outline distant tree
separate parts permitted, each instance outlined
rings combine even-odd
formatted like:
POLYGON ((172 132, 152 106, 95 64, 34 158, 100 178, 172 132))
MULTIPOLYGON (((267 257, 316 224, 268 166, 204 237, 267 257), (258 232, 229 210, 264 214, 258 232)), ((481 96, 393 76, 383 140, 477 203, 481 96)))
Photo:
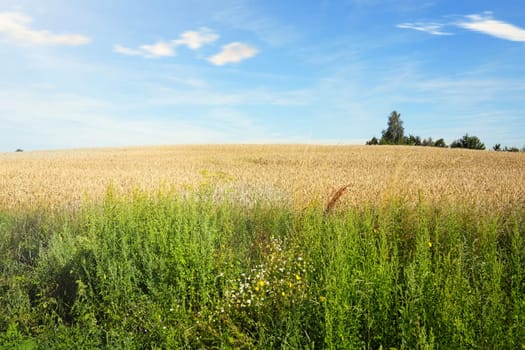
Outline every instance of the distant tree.
POLYGON ((461 148, 472 149, 483 150, 485 149, 485 145, 481 142, 479 138, 475 136, 469 136, 467 132, 461 139, 453 141, 451 145, 452 148, 461 148))
POLYGON ((415 136, 410 134, 406 143, 409 145, 420 146, 422 143, 421 138, 419 136, 415 136))
POLYGON ((382 131, 382 137, 381 141, 387 144, 394 144, 398 145, 404 143, 404 132, 403 123, 401 119, 401 115, 395 110, 390 113, 387 125, 387 129, 382 131))
POLYGON ((441 139, 436 140, 434 144, 435 147, 439 147, 443 148, 447 147, 447 145, 443 138, 439 138, 441 139))
POLYGON ((402 145, 423 146, 444 147, 448 147, 443 138, 441 138, 435 141, 431 137, 422 140, 420 136, 415 136, 411 134, 408 136, 404 136, 404 128, 400 113, 394 110, 389 116, 387 125, 387 129, 382 131, 382 136, 379 140, 374 136, 373 138, 366 142, 366 145, 402 145))
MULTIPOLYGON (((501 146, 501 144, 496 144, 493 148, 494 151, 512 152, 520 152, 520 150, 519 148, 515 147, 509 147, 505 146, 503 149, 501 146)), ((524 149, 521 150, 522 152, 525 148, 525 146, 524 149)))
POLYGON ((23 150, 19 148, 18 149, 17 148, 15 152, 23 152, 23 150))
POLYGON ((432 138, 433 137, 429 137, 429 138, 423 140, 422 143, 423 146, 430 146, 430 147, 434 146, 434 142, 432 138))
POLYGON ((379 144, 379 140, 374 136, 372 139, 366 142, 366 145, 377 145, 379 144))

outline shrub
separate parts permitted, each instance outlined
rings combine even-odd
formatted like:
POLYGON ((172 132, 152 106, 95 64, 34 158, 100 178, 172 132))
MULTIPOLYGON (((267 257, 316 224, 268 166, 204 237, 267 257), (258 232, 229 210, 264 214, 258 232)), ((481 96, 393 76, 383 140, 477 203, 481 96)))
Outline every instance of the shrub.
POLYGON ((453 141, 451 145, 452 148, 462 148, 471 149, 484 150, 485 146, 480 140, 477 136, 469 136, 467 132, 461 139, 460 139, 453 141))

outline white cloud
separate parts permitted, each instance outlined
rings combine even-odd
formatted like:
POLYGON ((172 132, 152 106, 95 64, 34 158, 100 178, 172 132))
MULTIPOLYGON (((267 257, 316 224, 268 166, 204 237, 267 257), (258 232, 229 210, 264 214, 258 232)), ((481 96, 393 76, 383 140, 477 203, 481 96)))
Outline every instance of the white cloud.
POLYGON ((209 61, 214 64, 221 66, 228 63, 237 63, 243 60, 250 58, 254 56, 258 53, 258 50, 245 44, 237 42, 236 42, 223 46, 221 52, 209 58, 209 61))
POLYGON ((173 48, 169 43, 163 42, 159 42, 151 45, 142 45, 137 49, 132 49, 118 44, 113 46, 113 51, 120 54, 132 56, 142 56, 146 58, 170 57, 175 55, 175 52, 173 48))
POLYGON ((411 29, 420 31, 435 35, 453 35, 453 33, 446 32, 441 29, 447 26, 453 26, 493 36, 502 39, 513 41, 525 42, 525 29, 513 25, 505 22, 493 19, 491 12, 485 12, 481 14, 475 14, 463 16, 461 20, 452 23, 424 22, 407 22, 396 25, 397 28, 411 29))
POLYGON ((483 14, 475 14, 466 16, 467 21, 462 21, 456 24, 459 26, 466 29, 483 33, 502 39, 513 41, 525 42, 525 30, 514 25, 493 19, 490 12, 487 12, 483 14))
POLYGON ((220 36, 208 28, 202 28, 197 31, 186 31, 181 34, 178 39, 172 40, 168 42, 162 41, 149 45, 150 44, 141 45, 137 50, 120 45, 115 45, 113 49, 114 52, 126 55, 137 56, 142 56, 148 58, 170 57, 175 55, 175 48, 178 46, 184 45, 193 50, 196 50, 207 44, 214 43, 220 36))
POLYGON ((442 31, 443 24, 435 23, 426 23, 419 22, 415 23, 402 23, 397 25, 396 27, 406 29, 411 29, 428 33, 434 35, 452 35, 452 33, 442 31))
POLYGON ((175 55, 174 47, 169 43, 161 41, 155 44, 149 45, 142 45, 137 49, 133 49, 120 45, 114 45, 113 50, 114 52, 126 55, 133 56, 142 56, 146 58, 170 57, 175 55))
POLYGON ((155 58, 162 57, 170 57, 175 55, 174 49, 172 45, 170 43, 164 42, 158 42, 158 43, 151 45, 144 45, 140 46, 140 49, 144 52, 144 56, 147 57, 151 57, 155 58))
POLYGON ((19 43, 26 43, 40 45, 65 45, 74 46, 86 44, 90 42, 90 38, 83 35, 75 34, 55 34, 45 30, 35 30, 30 28, 29 26, 33 19, 23 14, 14 12, 2 12, 0 15, 0 33, 4 33, 8 38, 19 43))
POLYGON ((115 52, 126 55, 141 55, 145 54, 142 52, 144 51, 131 49, 120 45, 114 45, 114 49, 113 47, 114 52, 115 52))
POLYGON ((212 43, 216 41, 219 37, 219 35, 215 33, 211 30, 207 28, 202 28, 197 31, 186 31, 181 34, 179 38, 173 41, 173 45, 185 45, 191 49, 194 50, 198 49, 204 45, 212 43))

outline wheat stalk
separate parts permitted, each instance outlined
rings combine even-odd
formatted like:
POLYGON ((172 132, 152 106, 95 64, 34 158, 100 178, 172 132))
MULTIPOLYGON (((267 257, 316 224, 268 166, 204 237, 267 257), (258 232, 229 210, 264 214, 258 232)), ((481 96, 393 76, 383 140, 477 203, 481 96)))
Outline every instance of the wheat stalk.
POLYGON ((348 184, 347 184, 334 191, 330 198, 325 207, 324 214, 324 215, 328 215, 338 201, 347 190, 350 185, 348 184))

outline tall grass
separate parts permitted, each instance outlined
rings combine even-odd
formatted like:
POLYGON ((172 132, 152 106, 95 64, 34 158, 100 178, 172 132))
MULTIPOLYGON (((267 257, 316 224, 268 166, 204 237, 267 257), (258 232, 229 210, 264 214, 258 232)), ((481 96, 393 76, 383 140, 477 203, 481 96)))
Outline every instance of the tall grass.
POLYGON ((465 207, 426 204, 422 201, 410 206, 394 199, 380 205, 331 210, 327 216, 322 206, 311 206, 299 211, 280 205, 261 203, 248 207, 225 201, 218 202, 201 193, 183 196, 167 191, 152 194, 136 192, 132 198, 122 198, 110 190, 101 205, 86 204, 78 211, 59 214, 46 212, 0 214, 0 344, 3 348, 110 349, 216 348, 385 349, 517 349, 525 347, 525 211, 521 208, 504 212, 493 212, 465 207))

